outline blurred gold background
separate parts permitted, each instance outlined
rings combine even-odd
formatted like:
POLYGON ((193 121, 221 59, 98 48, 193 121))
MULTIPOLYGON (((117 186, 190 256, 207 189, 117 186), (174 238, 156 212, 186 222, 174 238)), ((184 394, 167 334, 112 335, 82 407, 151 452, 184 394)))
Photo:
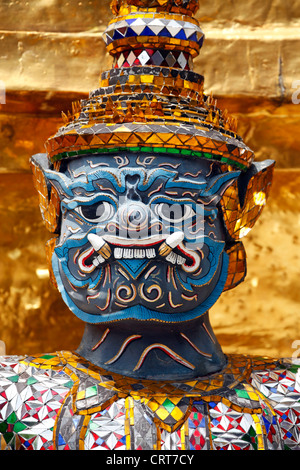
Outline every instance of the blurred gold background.
MULTIPOLYGON (((270 158, 277 160, 274 182, 269 202, 256 226, 245 240, 248 257, 248 274, 245 282, 235 290, 225 293, 211 311, 211 322, 225 352, 289 356, 296 352, 294 341, 300 341, 300 199, 300 104, 296 104, 300 99, 300 1, 262 0, 239 1, 203 0, 197 16, 206 35, 206 40, 200 56, 195 62, 195 70, 205 76, 205 92, 214 94, 220 108, 226 108, 239 119, 239 133, 255 152, 258 160, 270 158)), ((88 92, 98 86, 99 73, 111 67, 101 36, 111 16, 108 0, 77 1, 47 0, 0 0, 0 79, 6 89, 6 101, 0 111, 0 340, 5 341, 7 354, 27 354, 77 348, 83 331, 83 324, 70 313, 49 281, 44 246, 49 236, 41 220, 29 166, 29 159, 32 154, 44 151, 44 142, 61 124, 61 111, 71 110, 71 102, 86 97, 88 92)))

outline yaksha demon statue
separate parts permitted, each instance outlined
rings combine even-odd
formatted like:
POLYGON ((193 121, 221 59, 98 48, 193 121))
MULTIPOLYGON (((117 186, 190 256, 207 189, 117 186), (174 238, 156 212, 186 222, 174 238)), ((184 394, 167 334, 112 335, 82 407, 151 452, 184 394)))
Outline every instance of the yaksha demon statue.
POLYGON ((198 8, 198 0, 113 0, 112 9, 115 16, 103 35, 109 52, 114 57, 113 68, 102 74, 99 88, 91 92, 88 99, 74 104, 72 112, 64 116, 64 126, 46 142, 47 153, 33 156, 32 166, 42 214, 47 227, 55 236, 46 244, 52 279, 67 305, 86 325, 82 341, 76 352, 65 351, 29 357, 2 357, 0 361, 0 428, 2 449, 110 450, 216 450, 220 449, 267 450, 300 449, 299 426, 299 388, 296 365, 288 361, 224 354, 211 328, 208 312, 222 292, 236 287, 245 278, 246 258, 241 238, 251 230, 261 213, 269 193, 274 161, 254 162, 254 154, 237 134, 235 120, 217 107, 214 99, 203 92, 203 77, 192 71, 193 61, 202 46, 204 35, 193 16, 198 8))

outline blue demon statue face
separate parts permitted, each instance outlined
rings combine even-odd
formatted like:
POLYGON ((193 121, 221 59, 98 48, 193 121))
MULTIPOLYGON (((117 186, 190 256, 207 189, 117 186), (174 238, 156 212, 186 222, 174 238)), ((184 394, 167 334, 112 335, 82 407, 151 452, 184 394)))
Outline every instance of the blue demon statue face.
POLYGON ((227 278, 228 258, 225 249, 225 231, 218 205, 224 191, 239 176, 240 172, 221 172, 218 165, 207 160, 147 155, 121 154, 103 156, 91 155, 63 161, 59 171, 44 169, 45 178, 59 195, 61 210, 60 231, 52 257, 52 266, 58 287, 66 304, 80 319, 93 324, 124 319, 155 320, 176 322, 194 319, 205 313, 220 296, 227 278))

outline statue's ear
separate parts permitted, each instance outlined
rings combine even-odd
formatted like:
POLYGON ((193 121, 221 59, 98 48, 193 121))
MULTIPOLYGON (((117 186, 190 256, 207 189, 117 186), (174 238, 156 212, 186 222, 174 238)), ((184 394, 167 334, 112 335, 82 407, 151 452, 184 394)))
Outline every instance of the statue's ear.
POLYGON ((33 174, 34 185, 39 195, 39 204, 42 217, 48 230, 53 233, 59 233, 60 209, 60 198, 55 188, 50 184, 45 175, 45 171, 49 169, 49 162, 46 154, 37 154, 32 157, 30 161, 33 174))
POLYGON ((223 213, 224 220, 227 232, 231 240, 238 240, 245 236, 252 229, 260 215, 266 203, 271 187, 275 162, 271 160, 267 160, 263 162, 253 163, 248 170, 240 175, 224 193, 220 202, 223 213))

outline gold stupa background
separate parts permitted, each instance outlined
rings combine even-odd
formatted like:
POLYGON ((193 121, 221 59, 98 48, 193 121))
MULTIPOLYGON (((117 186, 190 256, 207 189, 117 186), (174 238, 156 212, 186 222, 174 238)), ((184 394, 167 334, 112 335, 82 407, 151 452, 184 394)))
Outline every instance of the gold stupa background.
MULTIPOLYGON (((203 0, 197 16, 206 35, 206 40, 200 56, 195 62, 195 71, 205 75, 205 93, 213 92, 220 108, 226 108, 239 119, 239 133, 255 152, 258 160, 270 158, 277 160, 274 182, 269 202, 256 226, 244 241, 248 256, 248 274, 245 282, 235 290, 225 293, 211 311, 211 321, 225 352, 288 356, 295 354, 300 341, 300 102, 300 46, 300 1, 254 0, 224 2, 220 0, 203 0)), ((5 342, 7 354, 37 353, 77 348, 83 331, 83 324, 70 313, 49 281, 44 246, 49 236, 41 220, 28 160, 32 154, 44 151, 44 142, 61 124, 61 111, 71 110, 71 102, 86 97, 89 91, 98 87, 99 73, 112 67, 101 36, 111 17, 108 0, 29 0, 0 0, 0 80, 6 89, 6 102, 0 109, 0 339, 5 342)))

